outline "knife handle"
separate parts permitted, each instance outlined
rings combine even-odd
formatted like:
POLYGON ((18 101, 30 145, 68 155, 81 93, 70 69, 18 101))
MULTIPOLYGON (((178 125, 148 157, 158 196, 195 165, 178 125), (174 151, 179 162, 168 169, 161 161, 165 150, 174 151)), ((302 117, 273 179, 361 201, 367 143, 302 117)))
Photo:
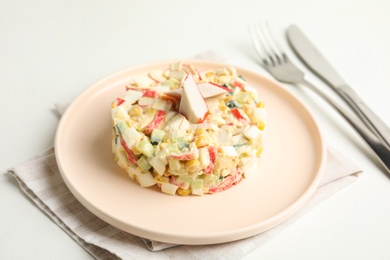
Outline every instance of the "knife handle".
POLYGON ((369 128, 364 125, 361 120, 359 120, 352 114, 337 103, 329 96, 323 92, 318 88, 307 80, 303 80, 301 83, 309 88, 314 92, 320 96, 326 101, 344 117, 357 132, 366 142, 372 150, 377 156, 380 161, 386 170, 389 177, 390 177, 390 148, 375 135, 369 129, 369 128))
POLYGON ((347 103, 362 121, 372 132, 375 135, 390 149, 390 130, 388 126, 365 104, 352 88, 347 85, 336 87, 335 90, 347 103))

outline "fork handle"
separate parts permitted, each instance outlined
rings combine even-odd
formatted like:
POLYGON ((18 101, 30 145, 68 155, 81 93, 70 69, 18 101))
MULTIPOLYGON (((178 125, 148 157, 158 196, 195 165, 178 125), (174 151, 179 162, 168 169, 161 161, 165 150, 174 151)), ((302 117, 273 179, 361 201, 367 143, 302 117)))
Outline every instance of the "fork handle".
POLYGON ((375 135, 359 120, 346 110, 333 100, 333 99, 307 80, 303 80, 301 83, 323 98, 326 101, 344 117, 357 132, 366 142, 372 150, 376 155, 386 170, 390 177, 390 151, 389 147, 385 144, 375 135))
POLYGON ((333 89, 342 97, 355 112, 365 125, 383 142, 390 148, 390 130, 386 124, 364 103, 352 88, 347 85, 343 85, 333 89))

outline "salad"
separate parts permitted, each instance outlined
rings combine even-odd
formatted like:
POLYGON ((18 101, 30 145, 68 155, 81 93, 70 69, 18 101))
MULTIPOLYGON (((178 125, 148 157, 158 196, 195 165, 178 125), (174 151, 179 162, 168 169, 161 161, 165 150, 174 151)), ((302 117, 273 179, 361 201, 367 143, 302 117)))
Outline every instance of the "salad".
POLYGON ((201 195, 223 191, 237 184, 243 179, 262 152, 262 139, 266 118, 266 112, 263 102, 258 99, 256 90, 247 83, 243 77, 239 75, 234 67, 215 69, 198 69, 188 64, 178 62, 170 65, 167 69, 155 70, 143 75, 136 75, 126 86, 126 94, 112 102, 112 149, 116 163, 126 171, 131 178, 135 180, 143 187, 158 186, 163 193, 174 195, 201 195))

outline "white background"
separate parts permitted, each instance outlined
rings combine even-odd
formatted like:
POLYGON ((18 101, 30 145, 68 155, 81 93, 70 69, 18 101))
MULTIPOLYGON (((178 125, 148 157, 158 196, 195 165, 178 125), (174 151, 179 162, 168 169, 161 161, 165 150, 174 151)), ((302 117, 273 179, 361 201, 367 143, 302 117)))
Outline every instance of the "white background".
MULTIPOLYGON (((363 99, 386 123, 390 125, 390 2, 386 0, 331 0, 323 1, 301 0, 251 0, 229 1, 224 0, 169 1, 52 1, 2 0, 0 4, 0 174, 0 259, 91 259, 90 255, 57 226, 51 220, 23 195, 15 181, 6 173, 7 169, 52 146, 59 118, 54 109, 54 102, 68 103, 94 82, 116 71, 136 65, 160 60, 188 58, 208 49, 216 49, 222 52, 232 64, 250 69, 270 77, 257 63, 247 29, 248 25, 266 20, 272 25, 288 52, 292 54, 285 41, 284 30, 292 23, 298 25, 363 99)), ((365 171, 358 181, 339 192, 284 230, 258 249, 247 255, 244 259, 388 259, 390 255, 390 180, 365 144, 345 122, 323 102, 306 90, 284 85, 296 93, 316 116, 328 144, 335 147, 365 171)), ((310 73, 306 77, 328 91, 327 87, 310 73)), ((299 66, 304 69, 297 59, 293 57, 299 66)))

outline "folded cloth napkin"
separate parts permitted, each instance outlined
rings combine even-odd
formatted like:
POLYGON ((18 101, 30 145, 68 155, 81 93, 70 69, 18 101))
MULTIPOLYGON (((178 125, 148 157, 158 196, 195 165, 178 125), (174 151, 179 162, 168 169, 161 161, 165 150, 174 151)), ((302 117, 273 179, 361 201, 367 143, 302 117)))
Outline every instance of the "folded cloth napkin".
POLYGON ((54 147, 38 155, 25 162, 10 169, 9 173, 16 178, 21 188, 49 217, 92 255, 97 259, 140 259, 149 258, 168 259, 172 258, 185 259, 238 259, 264 243, 279 231, 312 208, 327 198, 355 180, 360 172, 360 169, 329 146, 327 161, 323 178, 319 187, 305 207, 292 217, 275 227, 258 235, 241 240, 227 243, 212 245, 193 246, 183 245, 179 246, 141 238, 122 231, 106 223, 88 211, 70 192, 63 181, 56 163, 54 147))
MULTIPOLYGON (((142 238, 127 233, 116 228, 101 220, 86 209, 72 194, 68 189, 60 175, 56 162, 54 147, 35 156, 22 164, 12 167, 8 172, 15 177, 21 188, 31 199, 38 206, 58 225, 93 256, 97 259, 141 259, 145 258, 156 259, 169 259, 173 258, 184 259, 237 259, 241 258, 251 251, 263 244, 279 231, 321 202, 355 180, 361 172, 360 168, 355 165, 332 148, 328 147, 327 161, 324 174, 319 187, 305 206, 292 217, 275 227, 258 235, 237 241, 226 243, 211 245, 192 246, 188 245, 174 245, 142 238)), ((200 58, 221 59, 221 55, 213 51, 207 51, 195 57, 200 58)), ((57 110, 62 113, 66 106, 56 105, 57 110)))

